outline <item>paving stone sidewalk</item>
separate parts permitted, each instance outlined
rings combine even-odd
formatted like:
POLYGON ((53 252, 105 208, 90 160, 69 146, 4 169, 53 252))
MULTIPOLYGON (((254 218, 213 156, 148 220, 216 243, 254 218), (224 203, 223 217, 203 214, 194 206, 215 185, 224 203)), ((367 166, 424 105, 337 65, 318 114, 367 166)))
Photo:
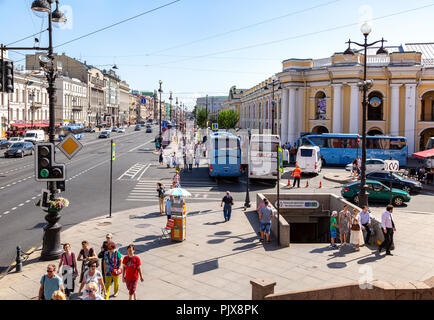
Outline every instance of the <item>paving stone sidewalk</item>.
MULTIPOLYGON (((326 244, 295 244, 285 248, 278 248, 275 243, 265 244, 258 241, 259 225, 255 211, 242 211, 240 202, 235 204, 231 220, 225 224, 220 203, 211 202, 190 204, 187 199, 187 234, 185 242, 173 242, 169 239, 160 240, 161 228, 166 224, 166 217, 158 214, 158 205, 114 213, 110 219, 105 215, 79 224, 62 231, 61 241, 70 243, 74 252, 78 254, 82 240, 88 240, 93 248, 98 252, 107 233, 112 233, 114 241, 122 254, 127 255, 126 248, 131 243, 136 245, 136 253, 141 259, 145 282, 138 284, 137 299, 212 299, 251 299, 251 289, 250 280, 257 278, 268 278, 277 282, 276 292, 304 289, 368 279, 401 282, 417 280, 422 281, 434 275, 434 258, 432 230, 434 230, 434 214, 415 214, 397 210, 394 214, 397 231, 395 238, 396 249, 393 257, 375 254, 376 248, 361 247, 360 252, 352 252, 349 246, 341 250, 333 250, 326 244)), ((24 265, 22 273, 11 273, 0 281, 0 300, 32 299, 37 296, 40 279, 48 262, 39 261, 40 251, 35 251, 24 265)), ((121 282, 119 295, 116 300, 129 299, 125 284, 121 282)), ((372 214, 378 219, 382 213, 378 209, 372 214)))

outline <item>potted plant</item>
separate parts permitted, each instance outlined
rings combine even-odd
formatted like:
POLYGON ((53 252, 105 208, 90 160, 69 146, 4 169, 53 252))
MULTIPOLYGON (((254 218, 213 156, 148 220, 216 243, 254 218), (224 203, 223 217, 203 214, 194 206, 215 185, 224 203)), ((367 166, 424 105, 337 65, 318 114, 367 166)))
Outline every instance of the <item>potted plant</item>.
MULTIPOLYGON (((48 202, 50 206, 49 207, 48 209, 44 209, 42 210, 48 213, 54 213, 59 212, 64 208, 68 207, 69 206, 69 202, 66 198, 62 198, 60 197, 53 200, 49 200, 48 202)), ((36 206, 40 206, 40 201, 41 203, 40 199, 36 204, 36 206)))

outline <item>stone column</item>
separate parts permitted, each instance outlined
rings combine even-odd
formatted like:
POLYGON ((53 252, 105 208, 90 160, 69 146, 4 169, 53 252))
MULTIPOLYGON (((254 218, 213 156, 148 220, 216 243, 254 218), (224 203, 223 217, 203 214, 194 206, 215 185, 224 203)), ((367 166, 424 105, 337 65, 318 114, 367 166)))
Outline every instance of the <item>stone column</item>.
POLYGON ((282 103, 281 110, 281 130, 280 135, 282 144, 286 143, 288 139, 288 111, 289 103, 288 90, 286 89, 282 89, 282 93, 281 102, 282 103))
POLYGON ((304 107, 303 109, 304 103, 304 88, 300 87, 297 92, 298 94, 297 98, 296 111, 297 117, 296 124, 296 139, 300 138, 300 134, 303 130, 304 116, 303 111, 304 113, 304 107))
POLYGON ((333 123, 332 132, 335 133, 342 133, 343 130, 342 125, 343 121, 342 120, 342 84, 334 84, 333 87, 334 92, 333 105, 333 123))
POLYGON ((416 121, 416 84, 406 84, 405 87, 405 127, 404 136, 407 136, 408 154, 410 155, 415 152, 415 141, 416 131, 415 133, 416 127, 415 125, 416 121))
POLYGON ((399 89, 401 86, 401 84, 391 84, 392 91, 391 93, 391 97, 390 118, 390 135, 399 135, 399 89))
POLYGON ((295 111, 296 99, 296 92, 295 88, 290 88, 289 91, 289 98, 288 119, 288 140, 292 145, 295 141, 296 115, 295 111))
POLYGON ((360 96, 359 87, 354 83, 355 84, 350 84, 351 89, 351 93, 350 114, 350 120, 349 133, 358 134, 359 132, 359 121, 360 113, 359 115, 360 105, 360 96))
POLYGON ((264 300, 265 297, 270 294, 274 294, 274 287, 276 286, 276 282, 268 279, 254 279, 256 280, 251 280, 250 282, 252 286, 252 300, 264 300))

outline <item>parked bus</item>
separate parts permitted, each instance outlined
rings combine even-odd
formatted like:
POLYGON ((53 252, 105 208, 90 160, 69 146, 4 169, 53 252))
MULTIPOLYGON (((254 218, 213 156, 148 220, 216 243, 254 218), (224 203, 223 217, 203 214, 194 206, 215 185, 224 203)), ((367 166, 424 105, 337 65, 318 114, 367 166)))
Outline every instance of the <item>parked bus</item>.
POLYGON ((224 132, 217 132, 212 134, 207 140, 208 159, 209 169, 209 175, 212 177, 237 177, 241 176, 241 153, 240 138, 230 133, 224 132))
POLYGON ((278 176, 277 159, 277 152, 280 147, 280 139, 279 135, 261 134, 252 134, 251 136, 249 150, 249 163, 248 170, 250 179, 258 179, 277 180, 278 176))
MULTIPOLYGON (((313 134, 303 136, 297 140, 297 146, 306 145, 311 145, 320 147, 322 158, 323 156, 323 164, 346 165, 354 160, 357 156, 361 156, 362 150, 362 137, 357 134, 313 134)), ((408 154, 407 138, 398 136, 367 136, 366 144, 367 158, 371 157, 377 159, 388 160, 391 156, 394 160, 398 160, 401 166, 406 166, 408 154)))
POLYGON ((84 134, 85 130, 83 124, 75 124, 71 125, 65 126, 60 127, 58 132, 59 140, 63 140, 69 133, 72 133, 77 140, 79 140, 84 137, 84 134))

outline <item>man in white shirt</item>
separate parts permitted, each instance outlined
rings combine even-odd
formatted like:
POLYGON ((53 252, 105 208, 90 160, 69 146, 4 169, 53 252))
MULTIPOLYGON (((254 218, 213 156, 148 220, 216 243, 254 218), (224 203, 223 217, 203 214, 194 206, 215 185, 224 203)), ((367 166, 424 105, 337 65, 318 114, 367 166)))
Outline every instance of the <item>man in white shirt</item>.
POLYGON ((391 254, 390 249, 391 245, 393 242, 393 235, 396 230, 392 217, 393 206, 389 204, 386 208, 386 210, 382 215, 382 229, 384 236, 385 240, 381 244, 379 247, 379 253, 381 253, 381 251, 384 247, 386 250, 386 255, 388 255, 392 256, 394 254, 391 254))
POLYGON ((365 205, 360 213, 362 229, 362 231, 366 231, 366 236, 365 243, 369 245, 369 241, 371 233, 371 228, 370 230, 371 225, 371 221, 370 214, 368 210, 368 207, 365 205))

